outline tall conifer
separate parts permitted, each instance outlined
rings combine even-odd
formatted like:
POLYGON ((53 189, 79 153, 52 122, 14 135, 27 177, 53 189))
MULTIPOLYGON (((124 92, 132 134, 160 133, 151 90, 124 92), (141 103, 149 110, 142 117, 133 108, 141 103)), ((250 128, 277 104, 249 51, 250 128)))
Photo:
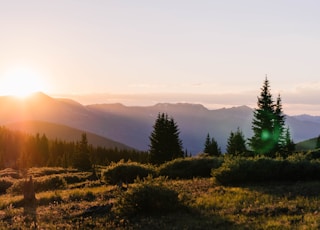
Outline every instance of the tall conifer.
POLYGON ((275 152, 279 151, 283 148, 284 142, 284 133, 285 117, 283 114, 280 94, 278 97, 276 103, 274 103, 270 90, 270 85, 268 80, 266 76, 259 98, 258 96, 257 108, 258 108, 254 110, 254 117, 252 123, 253 137, 249 140, 249 144, 253 151, 257 154, 265 154, 271 156, 275 156, 275 152))
POLYGON ((182 149, 182 142, 179 137, 179 129, 173 118, 168 118, 168 115, 164 113, 161 114, 159 113, 157 118, 153 127, 153 131, 149 137, 150 141, 149 149, 150 155, 150 162, 154 164, 161 164, 167 161, 184 156, 184 153, 182 149))

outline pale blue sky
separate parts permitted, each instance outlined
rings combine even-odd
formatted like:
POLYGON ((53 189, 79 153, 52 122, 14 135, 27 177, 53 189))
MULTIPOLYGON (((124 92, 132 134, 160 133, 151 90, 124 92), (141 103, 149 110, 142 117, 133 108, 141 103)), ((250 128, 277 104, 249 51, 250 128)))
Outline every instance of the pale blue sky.
MULTIPOLYGON (((266 73, 270 81, 273 94, 281 93, 288 110, 302 104, 305 109, 295 113, 308 112, 307 107, 313 105, 313 114, 320 114, 318 99, 320 95, 320 67, 319 63, 320 47, 320 1, 302 0, 263 0, 180 1, 176 0, 164 1, 136 1, 58 0, 54 1, 44 0, 14 0, 10 1, 0 0, 0 83, 1 87, 0 94, 8 94, 10 90, 5 90, 9 73, 15 72, 22 77, 28 77, 31 85, 34 80, 38 82, 36 88, 52 95, 106 93, 110 96, 116 94, 151 94, 163 95, 179 94, 186 95, 195 94, 205 95, 194 100, 191 96, 188 101, 202 103, 227 105, 250 104, 254 105, 266 73), (237 95, 251 95, 252 99, 242 103, 237 95)), ((148 103, 162 99, 160 97, 148 103)), ((23 88, 26 81, 21 81, 23 88)))

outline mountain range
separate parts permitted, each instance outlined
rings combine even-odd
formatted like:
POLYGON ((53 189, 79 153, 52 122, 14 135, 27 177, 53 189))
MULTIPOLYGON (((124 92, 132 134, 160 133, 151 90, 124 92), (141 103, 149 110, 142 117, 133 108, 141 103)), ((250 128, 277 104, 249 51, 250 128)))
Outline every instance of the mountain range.
MULTIPOLYGON (((231 131, 236 131, 239 126, 246 138, 252 137, 251 125, 253 114, 253 110, 247 106, 243 106, 210 110, 199 104, 179 103, 175 104, 165 103, 160 103, 153 106, 126 106, 119 103, 115 104, 101 104, 83 105, 73 100, 54 98, 42 93, 36 93, 31 96, 23 100, 7 96, 0 97, 0 125, 6 126, 11 129, 18 129, 27 132, 33 132, 46 133, 50 138, 54 138, 72 140, 80 138, 79 132, 86 132, 93 136, 89 136, 87 140, 96 140, 99 135, 100 141, 94 143, 105 147, 134 148, 140 150, 148 150, 149 137, 153 129, 153 126, 158 114, 164 112, 175 120, 179 128, 184 147, 189 153, 196 154, 203 150, 205 139, 208 133, 217 141, 222 151, 225 151, 227 140, 231 131)), ((320 134, 320 117, 305 115, 298 116, 286 116, 286 122, 290 129, 294 141, 297 142, 316 137, 320 134)))

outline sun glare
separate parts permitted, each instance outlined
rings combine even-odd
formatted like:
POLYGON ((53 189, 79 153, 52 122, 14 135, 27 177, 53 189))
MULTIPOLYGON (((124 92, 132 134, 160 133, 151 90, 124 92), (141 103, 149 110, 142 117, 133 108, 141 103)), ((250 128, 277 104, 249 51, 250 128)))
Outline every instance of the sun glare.
POLYGON ((6 73, 4 77, 1 82, 1 86, 2 90, 1 94, 5 95, 9 95, 18 97, 23 98, 35 92, 42 91, 44 91, 46 87, 44 80, 37 74, 33 71, 27 68, 14 68, 6 73))

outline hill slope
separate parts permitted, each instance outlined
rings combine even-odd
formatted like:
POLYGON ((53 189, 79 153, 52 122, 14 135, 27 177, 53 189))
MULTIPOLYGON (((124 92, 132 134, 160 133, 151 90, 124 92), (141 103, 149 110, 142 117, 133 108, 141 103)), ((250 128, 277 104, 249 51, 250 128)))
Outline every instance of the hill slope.
MULTIPOLYGON (((8 129, 17 130, 31 134, 37 134, 37 133, 41 134, 45 133, 48 139, 54 140, 55 139, 75 142, 81 140, 81 135, 84 131, 63 125, 55 124, 47 122, 37 121, 22 121, 5 125, 8 129)), ((109 148, 128 149, 132 149, 132 148, 118 142, 113 141, 104 137, 97 135, 93 133, 87 132, 86 133, 88 139, 88 143, 94 146, 99 146, 109 148)))

